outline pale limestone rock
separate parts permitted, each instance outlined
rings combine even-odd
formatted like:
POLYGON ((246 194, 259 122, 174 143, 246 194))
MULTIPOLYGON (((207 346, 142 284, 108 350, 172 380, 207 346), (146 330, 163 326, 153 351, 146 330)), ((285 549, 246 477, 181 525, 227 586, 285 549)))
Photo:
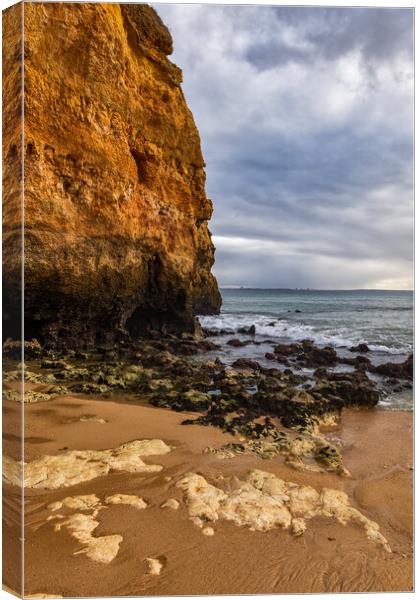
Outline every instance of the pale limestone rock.
POLYGON ((161 505, 161 508, 169 508, 173 510, 177 510, 179 507, 180 506, 179 501, 173 498, 170 498, 161 505))
POLYGON ((322 513, 325 516, 335 517, 340 523, 345 524, 352 520, 358 521, 364 527, 367 537, 373 541, 380 544, 389 552, 392 551, 385 537, 379 532, 379 525, 375 522, 369 519, 349 504, 349 500, 346 494, 342 491, 326 488, 321 491, 322 513))
POLYGON ((49 515, 47 522, 53 519, 57 521, 54 526, 54 531, 59 532, 64 527, 83 545, 82 549, 74 554, 86 554, 88 558, 97 562, 110 563, 118 552, 120 543, 124 539, 119 535, 113 535, 94 537, 92 533, 100 523, 95 519, 100 511, 105 508, 107 504, 125 504, 137 509, 144 509, 148 506, 140 496, 124 494, 116 494, 107 497, 103 504, 95 494, 89 495, 71 496, 50 504, 46 507, 53 512, 63 508, 76 510, 88 511, 92 513, 88 515, 78 512, 66 517, 61 514, 49 515))
POLYGON ((154 576, 160 575, 161 572, 163 567, 162 563, 157 559, 153 558, 147 558, 146 561, 148 568, 148 573, 151 575, 156 575, 154 576))
POLYGON ((22 463, 4 455, 3 454, 2 464, 3 480, 9 484, 17 486, 22 487, 22 480, 23 476, 22 467, 22 463))
POLYGON ((291 521, 291 515, 284 503, 282 497, 267 494, 257 489, 249 483, 245 483, 240 489, 232 492, 222 504, 219 514, 219 518, 235 522, 238 526, 248 526, 253 530, 266 531, 275 527, 289 528, 291 521))
POLYGON ((314 488, 307 486, 298 486, 294 487, 291 487, 288 492, 289 498, 288 507, 293 517, 298 517, 302 516, 308 518, 315 516, 319 511, 320 501, 320 497, 318 493, 314 488))
POLYGON ((123 504, 131 506, 136 509, 141 510, 147 508, 147 503, 140 497, 135 495, 121 494, 115 494, 111 496, 108 496, 105 500, 105 504, 123 504))
POLYGON ((87 557, 96 562, 107 563, 111 562, 115 557, 119 551, 119 547, 123 539, 121 535, 113 535, 93 537, 93 532, 100 523, 93 516, 80 513, 75 513, 62 522, 56 525, 58 531, 64 526, 74 538, 82 544, 83 548, 74 554, 86 554, 87 557))
POLYGON ((214 534, 215 533, 213 528, 211 527, 205 527, 202 531, 204 535, 209 536, 213 536, 214 534))
MULTIPOLYGON (((139 472, 149 473, 163 470, 161 465, 144 463, 140 456, 164 455, 172 450, 161 440, 153 439, 151 440, 138 440, 124 444, 116 448, 102 451, 97 450, 71 451, 58 455, 51 456, 47 455, 28 463, 24 463, 24 487, 48 489, 58 489, 62 487, 67 487, 105 475, 112 471, 139 472)), ((8 457, 3 458, 3 477, 6 482, 18 486, 22 486, 22 463, 8 457)))
POLYGON ((75 510, 90 511, 94 510, 101 507, 101 503, 98 497, 94 493, 89 495, 70 496, 63 499, 63 500, 52 503, 47 506, 48 509, 54 512, 63 508, 67 508, 75 510))
POLYGON ((187 474, 177 484, 184 492, 188 509, 194 523, 202 528, 204 521, 229 520, 240 526, 246 526, 252 530, 265 531, 278 527, 290 529, 294 535, 302 535, 306 529, 306 522, 316 516, 333 518, 343 525, 353 520, 362 525, 369 539, 381 545, 388 552, 392 552, 388 542, 380 532, 378 524, 370 520, 355 508, 350 505, 348 497, 343 491, 325 488, 319 493, 311 486, 300 486, 292 482, 286 482, 272 474, 258 470, 252 470, 244 481, 234 478, 230 483, 230 488, 225 491, 208 483, 205 478, 194 473, 187 474))
POLYGON ((292 519, 291 529, 294 536, 299 536, 303 534, 306 530, 306 523, 304 519, 302 518, 294 518, 296 519, 292 519))
POLYGON ((226 499, 227 495, 223 491, 207 482, 202 476, 193 473, 189 473, 177 485, 182 488, 186 495, 191 517, 201 517, 210 521, 217 520, 222 501, 226 499))

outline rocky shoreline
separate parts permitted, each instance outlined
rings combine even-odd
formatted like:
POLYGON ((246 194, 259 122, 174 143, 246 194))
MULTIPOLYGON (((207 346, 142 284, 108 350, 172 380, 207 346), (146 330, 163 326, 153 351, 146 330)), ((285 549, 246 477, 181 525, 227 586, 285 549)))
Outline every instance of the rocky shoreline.
MULTIPOLYGON (((362 548, 382 578, 365 579, 359 555, 354 556, 359 574, 353 576, 344 565, 340 590, 410 589, 409 533, 402 536, 388 527, 373 503, 359 501, 359 493, 380 475, 382 461, 388 463, 385 473, 402 473, 395 481, 381 483, 380 494, 391 494, 394 483, 410 504, 411 462, 408 437, 404 438, 404 449, 386 459, 377 445, 387 423, 387 441, 393 449, 393 436, 407 436, 411 415, 371 410, 382 395, 366 361, 359 359, 369 353, 358 347, 351 372, 333 371, 340 363, 333 348, 318 347, 308 340, 288 346, 273 343, 269 366, 243 356, 228 364, 216 357, 222 350, 219 339, 186 334, 80 350, 64 350, 43 346, 36 340, 25 342, 25 380, 23 406, 25 417, 25 528, 27 558, 27 594, 53 594, 58 597, 91 594, 241 593, 338 590, 336 581, 318 582, 312 557, 314 536, 323 538, 321 556, 328 557, 330 544, 337 544, 337 555, 348 561, 339 544, 353 536, 355 548, 362 548), (240 575, 242 566, 232 566, 225 549, 234 543, 237 556, 248 561, 246 548, 260 543, 257 535, 267 536, 270 556, 274 556, 279 543, 290 558, 283 567, 286 579, 278 580, 274 566, 266 585, 252 576, 247 584, 240 575), (187 558, 183 567, 178 561, 197 534, 209 540, 200 551, 205 553, 209 570, 238 569, 235 579, 227 590, 216 574, 207 584, 199 566, 187 558), (302 537, 306 541, 296 549, 308 571, 297 588, 293 582, 294 563, 287 545, 302 537), (144 565, 132 583, 116 590, 112 572, 129 582, 140 561, 144 565), (349 434, 359 448, 369 447, 369 460, 352 459, 354 442, 348 442, 349 434), (56 547, 58 534, 65 549, 57 553, 53 579, 47 560, 56 547), (392 556, 395 582, 390 584, 383 572, 390 568, 387 556, 392 556), (357 428, 345 433, 350 414, 356 415, 357 428), (373 436, 371 418, 376 413, 381 418, 373 436), (224 560, 222 567, 212 553, 213 543, 224 560), (78 570, 66 573, 69 554, 78 570), (142 542, 137 547, 134 532, 140 528, 142 542), (231 525, 241 530, 239 546, 231 525), (190 582, 184 578, 184 569, 193 574, 190 582), (174 544, 158 541, 175 537, 174 544)), ((20 530, 14 522, 22 477, 19 434, 12 427, 21 411, 21 344, 8 339, 4 345, 4 405, 6 428, 3 474, 6 503, 6 529, 20 530)), ((401 363, 394 363, 374 372, 391 386, 411 386, 412 357, 401 363)), ((250 345, 257 342, 250 331, 243 333, 250 345)), ((12 575, 7 585, 16 590, 12 575)))
MULTIPOLYGON (((305 469, 305 458, 314 459, 320 468, 347 474, 339 450, 319 435, 319 426, 338 422, 344 408, 352 407, 370 409, 376 406, 383 393, 368 373, 379 375, 390 390, 411 388, 413 375, 413 355, 401 363, 384 363, 375 367, 366 355, 370 350, 365 344, 351 349, 356 355, 353 359, 339 357, 333 347, 318 347, 310 340, 289 344, 273 344, 273 351, 265 356, 274 365, 268 368, 249 358, 239 358, 229 365, 216 358, 208 358, 209 353, 215 354, 221 346, 213 339, 185 334, 179 337, 169 336, 164 339, 148 339, 102 347, 87 351, 65 351, 44 347, 35 339, 25 343, 25 380, 32 386, 24 392, 24 403, 45 402, 58 396, 80 394, 106 398, 120 394, 130 394, 132 401, 180 412, 197 413, 196 417, 184 419, 181 424, 213 426, 237 437, 238 441, 223 450, 229 453, 253 453, 262 457, 285 455, 290 463, 305 469), (353 367, 352 371, 333 371, 334 367, 342 364, 353 367), (312 369, 310 374, 302 371, 302 366, 312 369)), ((18 382, 21 377, 19 358, 21 351, 21 344, 8 339, 2 348, 10 369, 4 373, 4 382, 18 382)), ((18 390, 7 389, 3 392, 6 398, 20 401, 18 390)), ((239 332, 250 337, 240 345, 256 344, 253 330, 239 332)), ((238 340, 232 338, 229 345, 237 345, 238 340)))

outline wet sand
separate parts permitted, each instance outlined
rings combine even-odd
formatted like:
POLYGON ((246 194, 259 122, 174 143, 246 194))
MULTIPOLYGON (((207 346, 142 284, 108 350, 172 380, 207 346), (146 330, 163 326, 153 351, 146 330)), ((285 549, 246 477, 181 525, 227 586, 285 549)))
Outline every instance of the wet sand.
MULTIPOLYGON (((412 591, 412 413, 357 410, 345 410, 339 425, 326 431, 326 435, 341 448, 345 464, 352 474, 348 479, 335 474, 298 471, 287 465, 282 456, 265 461, 249 454, 223 460, 202 450, 208 446, 218 447, 236 439, 212 427, 179 424, 190 414, 135 404, 128 397, 120 396, 118 401, 75 395, 57 398, 52 401, 25 405, 26 461, 74 450, 106 450, 134 440, 158 438, 173 448, 171 453, 143 459, 146 463, 163 465, 162 471, 148 474, 116 472, 70 487, 55 490, 25 489, 25 595, 42 593, 66 596, 222 594, 314 592, 412 591), (175 485, 186 472, 197 472, 214 484, 232 475, 243 479, 250 469, 262 469, 287 481, 320 489, 327 487, 345 491, 352 505, 378 524, 391 547, 392 553, 368 539, 360 525, 351 521, 344 525, 333 519, 314 517, 300 538, 279 528, 261 532, 221 520, 211 524, 216 534, 208 537, 191 521, 182 491, 175 485), (95 494, 101 500, 115 493, 134 494, 142 497, 149 505, 144 511, 125 505, 110 505, 99 512, 94 536, 119 534, 123 538, 117 556, 108 564, 94 562, 84 554, 75 554, 82 547, 65 527, 56 532, 48 505, 69 496, 95 494), (164 567, 159 575, 149 575, 146 558, 157 558, 164 567), (170 497, 181 502, 178 511, 160 507, 170 497), (79 420, 94 417, 105 421, 79 420)), ((4 400, 5 430, 10 432, 4 441, 5 455, 19 458, 19 433, 12 428, 20 409, 19 403, 4 400)), ((16 505, 20 493, 17 487, 5 485, 7 524, 16 533, 16 505)), ((5 572, 5 584, 15 590, 13 575, 5 572)))

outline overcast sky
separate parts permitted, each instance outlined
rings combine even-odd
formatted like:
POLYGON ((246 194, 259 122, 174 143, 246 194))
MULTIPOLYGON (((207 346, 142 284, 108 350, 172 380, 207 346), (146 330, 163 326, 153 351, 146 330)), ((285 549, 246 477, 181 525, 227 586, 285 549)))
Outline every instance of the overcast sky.
POLYGON ((154 5, 173 35, 175 49, 171 59, 183 69, 185 94, 200 132, 207 173, 207 192, 214 204, 214 215, 210 224, 216 247, 215 273, 220 284, 266 287, 301 287, 342 289, 357 288, 412 289, 413 163, 412 131, 413 85, 413 13, 408 9, 374 9, 188 5, 154 5))

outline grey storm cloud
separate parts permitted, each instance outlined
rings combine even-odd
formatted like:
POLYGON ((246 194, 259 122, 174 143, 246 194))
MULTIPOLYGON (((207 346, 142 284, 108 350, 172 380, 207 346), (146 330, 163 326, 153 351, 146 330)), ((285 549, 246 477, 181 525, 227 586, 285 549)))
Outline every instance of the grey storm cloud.
POLYGON ((268 287, 362 288, 412 288, 413 218, 413 15, 412 9, 332 8, 158 4, 154 6, 171 31, 175 50, 172 58, 184 71, 183 89, 199 129, 207 168, 207 191, 215 206, 211 223, 216 249, 215 273, 220 284, 268 287))

